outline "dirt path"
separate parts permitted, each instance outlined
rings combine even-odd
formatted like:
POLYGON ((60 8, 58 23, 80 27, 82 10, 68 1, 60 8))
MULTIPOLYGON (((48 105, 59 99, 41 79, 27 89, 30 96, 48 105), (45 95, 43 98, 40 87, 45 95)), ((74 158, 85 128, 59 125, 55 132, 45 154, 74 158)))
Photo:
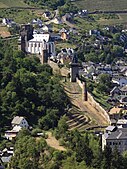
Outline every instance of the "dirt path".
POLYGON ((59 145, 59 141, 57 140, 56 139, 54 136, 53 137, 51 132, 47 132, 48 136, 48 139, 47 137, 46 141, 49 146, 61 151, 66 151, 66 149, 62 146, 59 145))

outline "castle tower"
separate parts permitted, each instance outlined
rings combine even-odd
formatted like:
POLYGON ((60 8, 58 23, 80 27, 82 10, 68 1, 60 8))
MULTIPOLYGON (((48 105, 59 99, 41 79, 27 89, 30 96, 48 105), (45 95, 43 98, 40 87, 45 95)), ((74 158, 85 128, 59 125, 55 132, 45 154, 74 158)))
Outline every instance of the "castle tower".
POLYGON ((88 100, 87 89, 87 85, 86 81, 84 82, 83 82, 82 95, 82 99, 83 101, 87 101, 88 100))
POLYGON ((42 64, 47 63, 48 63, 48 56, 49 58, 48 50, 47 49, 43 49, 42 51, 42 55, 40 59, 42 64))
POLYGON ((18 47, 18 49, 24 52, 26 52, 26 47, 27 39, 26 32, 24 31, 20 33, 21 37, 21 40, 19 40, 18 47))
POLYGON ((18 44, 18 49, 23 51, 24 52, 28 52, 26 50, 27 42, 31 39, 33 38, 33 29, 32 25, 28 24, 26 25, 21 25, 21 28, 20 33, 21 39, 19 39, 18 44))
POLYGON ((79 73, 79 68, 78 59, 76 54, 75 53, 70 64, 70 82, 76 82, 76 77, 78 77, 79 73))

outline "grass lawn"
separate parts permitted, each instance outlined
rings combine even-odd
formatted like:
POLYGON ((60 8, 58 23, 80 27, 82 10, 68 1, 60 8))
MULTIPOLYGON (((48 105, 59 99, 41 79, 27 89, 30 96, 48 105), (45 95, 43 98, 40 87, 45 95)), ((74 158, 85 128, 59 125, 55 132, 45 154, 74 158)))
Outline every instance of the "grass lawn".
POLYGON ((92 20, 89 18, 85 18, 75 17, 74 19, 75 23, 78 28, 78 29, 82 29, 87 30, 94 29, 97 25, 98 23, 96 21, 92 20))
POLYGON ((103 25, 112 25, 123 24, 127 24, 127 14, 117 14, 118 18, 114 19, 105 19, 103 18, 97 19, 98 24, 103 25))
MULTIPOLYGON (((82 30, 82 29, 87 30, 94 29, 99 26, 98 25, 102 26, 105 25, 112 25, 123 24, 127 24, 127 14, 115 14, 115 16, 116 18, 109 19, 105 19, 105 17, 101 14, 95 14, 91 15, 88 16, 90 16, 89 20, 86 16, 86 18, 75 17, 75 20, 74 18, 77 27, 82 30), (93 17, 93 21, 92 19, 93 17)), ((106 14, 107 16, 111 14, 106 14)))
POLYGON ((0 8, 4 8, 13 7, 27 7, 29 6, 22 1, 24 0, 0 0, 0 8))
POLYGON ((0 11, 0 15, 3 19, 4 17, 12 19, 16 22, 20 24, 27 23, 33 21, 31 20, 38 17, 38 15, 33 11, 35 10, 26 10, 12 9, 7 9, 5 10, 1 9, 0 11))
POLYGON ((125 0, 77 0, 77 1, 73 3, 76 3, 80 8, 84 9, 87 9, 88 11, 101 10, 109 10, 107 11, 112 10, 127 10, 127 1, 125 0))

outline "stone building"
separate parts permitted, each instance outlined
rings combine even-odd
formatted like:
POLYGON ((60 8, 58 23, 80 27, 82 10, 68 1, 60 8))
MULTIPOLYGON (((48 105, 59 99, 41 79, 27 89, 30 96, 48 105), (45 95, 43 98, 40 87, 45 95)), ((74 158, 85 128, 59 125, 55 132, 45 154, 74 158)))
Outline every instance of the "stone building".
POLYGON ((28 24, 29 25, 22 25, 21 28, 19 41, 18 45, 19 43, 19 50, 21 50, 26 53, 31 54, 37 54, 41 60, 43 62, 41 63, 46 63, 48 59, 48 57, 53 56, 51 55, 55 55, 55 45, 53 41, 51 40, 50 35, 51 34, 47 33, 33 34, 33 28, 32 26, 28 24))
POLYGON ((122 152, 127 150, 127 128, 118 128, 115 126, 108 126, 106 129, 105 133, 102 136, 102 148, 104 151, 104 147, 107 145, 111 147, 113 150, 116 146, 118 150, 121 154, 122 152))
POLYGON ((79 73, 79 66, 78 59, 76 54, 74 54, 73 58, 72 56, 72 61, 70 63, 70 82, 76 82, 76 77, 78 77, 79 73))

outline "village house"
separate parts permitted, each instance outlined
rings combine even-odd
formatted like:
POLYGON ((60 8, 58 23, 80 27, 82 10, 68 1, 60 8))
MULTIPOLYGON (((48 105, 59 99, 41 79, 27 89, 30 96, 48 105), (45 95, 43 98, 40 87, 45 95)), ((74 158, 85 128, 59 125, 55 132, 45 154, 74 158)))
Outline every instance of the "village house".
POLYGON ((16 21, 15 23, 12 19, 4 18, 2 20, 2 24, 8 27, 8 28, 16 26, 16 21))
POLYGON ((18 116, 14 117, 14 118, 11 123, 12 127, 12 130, 9 130, 5 131, 5 138, 9 139, 10 140, 11 140, 16 137, 16 136, 22 128, 27 128, 28 130, 29 125, 25 118, 23 117, 18 116))
POLYGON ((56 58, 58 62, 63 64, 68 63, 69 64, 74 54, 74 50, 70 48, 65 48, 67 49, 62 49, 60 53, 59 52, 56 58))
POLYGON ((7 18, 3 18, 2 20, 2 24, 5 25, 7 25, 12 22, 12 20, 7 18))
POLYGON ((11 123, 12 127, 19 126, 22 128, 28 128, 29 127, 28 123, 24 117, 23 117, 18 116, 14 117, 11 123))
POLYGON ((43 25, 41 29, 42 31, 47 32, 47 33, 51 31, 52 29, 50 25, 43 25))
POLYGON ((112 119, 118 120, 120 117, 120 112, 124 111, 123 110, 122 108, 118 107, 114 107, 110 109, 108 113, 111 120, 112 119))
POLYGON ((115 126, 108 126, 106 129, 105 133, 102 136, 102 150, 104 150, 104 147, 107 145, 111 147, 113 150, 116 146, 118 150, 121 154, 122 152, 127 150, 127 128, 119 128, 115 126))
POLYGON ((127 85, 127 77, 121 76, 115 76, 117 77, 113 77, 112 80, 113 83, 117 84, 122 87, 123 86, 127 85))
POLYGON ((127 119, 118 119, 117 123, 115 124, 119 127, 117 128, 127 128, 127 119))
POLYGON ((118 107, 126 108, 127 106, 127 85, 124 85, 123 87, 116 85, 110 92, 110 93, 109 97, 107 101, 111 104, 115 106, 120 106, 118 107))
POLYGON ((100 35, 100 31, 96 30, 89 30, 89 35, 92 36, 90 35, 95 35, 99 36, 100 35))
POLYGON ((60 18, 58 17, 54 17, 56 18, 52 19, 52 23, 58 24, 62 24, 62 22, 60 18))
POLYGON ((63 40, 67 40, 68 39, 67 30, 64 28, 62 28, 59 32, 61 35, 61 39, 63 40))
POLYGON ((78 10, 78 15, 79 17, 83 17, 88 15, 88 10, 84 9, 79 11, 78 10))
MULTIPOLYGON (((12 147, 9 148, 5 148, 1 151, 0 152, 0 158, 1 164, 2 164, 5 165, 3 164, 8 164, 9 167, 9 163, 11 159, 14 154, 14 148, 12 147)), ((0 166, 0 169, 2 169, 2 166, 0 166)))
POLYGON ((31 23, 33 26, 37 26, 36 25, 40 27, 42 27, 42 20, 41 20, 37 18, 38 19, 33 19, 31 23))
POLYGON ((120 70, 120 72, 123 76, 127 76, 127 67, 126 66, 120 70))
POLYGON ((45 11, 42 16, 46 18, 46 19, 50 19, 49 18, 51 15, 50 11, 45 11))

